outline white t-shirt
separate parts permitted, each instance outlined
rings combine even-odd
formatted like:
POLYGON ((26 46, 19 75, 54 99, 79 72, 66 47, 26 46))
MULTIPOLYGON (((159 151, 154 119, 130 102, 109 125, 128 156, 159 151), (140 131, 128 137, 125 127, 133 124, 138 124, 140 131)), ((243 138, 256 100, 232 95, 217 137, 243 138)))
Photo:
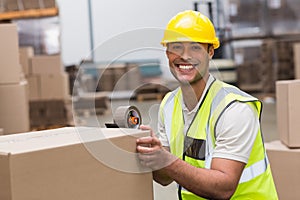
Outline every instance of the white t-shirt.
MULTIPOLYGON (((260 123, 255 111, 248 104, 239 102, 234 102, 227 108, 221 116, 216 126, 216 146, 213 153, 212 157, 224 158, 228 159, 235 160, 242 162, 247 163, 252 149, 253 144, 257 134, 257 132, 260 127, 260 123)), ((184 103, 182 103, 182 106, 185 123, 184 131, 186 132, 194 117, 200 104, 203 100, 204 95, 214 79, 211 74, 207 83, 204 91, 198 103, 192 111, 189 111, 186 107, 184 103)), ((162 143, 163 146, 169 147, 169 142, 166 134, 165 127, 159 115, 158 120, 158 137, 162 143)))

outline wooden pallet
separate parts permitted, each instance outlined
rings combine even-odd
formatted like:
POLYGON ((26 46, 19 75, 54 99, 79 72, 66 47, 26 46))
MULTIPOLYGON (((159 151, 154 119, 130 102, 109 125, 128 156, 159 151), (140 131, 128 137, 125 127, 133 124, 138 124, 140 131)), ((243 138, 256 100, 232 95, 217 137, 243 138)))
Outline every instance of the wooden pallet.
POLYGON ((35 18, 44 17, 57 16, 59 13, 59 11, 57 7, 55 7, 51 8, 36 9, 24 10, 14 11, 4 12, 0 13, 0 21, 3 20, 21 19, 28 18, 35 18))

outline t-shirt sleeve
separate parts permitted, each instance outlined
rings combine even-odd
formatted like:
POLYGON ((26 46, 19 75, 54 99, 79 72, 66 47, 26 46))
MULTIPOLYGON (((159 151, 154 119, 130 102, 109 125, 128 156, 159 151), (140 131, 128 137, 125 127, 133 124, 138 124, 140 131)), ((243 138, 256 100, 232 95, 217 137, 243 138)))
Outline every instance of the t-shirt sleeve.
POLYGON ((260 123, 257 115, 253 108, 246 103, 239 102, 235 102, 227 108, 221 116, 216 126, 216 146, 213 155, 213 157, 223 158, 240 161, 240 162, 247 163, 252 149, 253 144, 257 135, 258 130, 260 127, 260 123))

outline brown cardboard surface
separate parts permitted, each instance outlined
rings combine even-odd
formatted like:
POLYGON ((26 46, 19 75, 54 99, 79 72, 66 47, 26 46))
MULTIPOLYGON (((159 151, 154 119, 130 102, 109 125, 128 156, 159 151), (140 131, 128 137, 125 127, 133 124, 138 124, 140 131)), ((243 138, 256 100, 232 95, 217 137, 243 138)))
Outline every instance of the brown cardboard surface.
POLYGON ((62 73, 52 74, 41 74, 40 77, 40 88, 41 100, 45 100, 62 99, 68 99, 69 97, 69 81, 68 74, 64 72, 60 72, 62 73))
POLYGON ((18 84, 0 85, 0 95, 1 99, 0 104, 0 126, 5 130, 4 134, 8 134, 22 132, 29 131, 29 113, 28 102, 27 91, 26 87, 28 82, 24 81, 18 84))
POLYGON ((276 187, 278 193, 279 199, 285 200, 292 199, 298 199, 300 195, 300 175, 299 171, 300 167, 300 149, 291 149, 284 145, 281 141, 277 140, 272 142, 266 143, 265 145, 270 163, 272 172, 276 187))
POLYGON ((19 10, 18 0, 8 0, 4 3, 6 3, 6 7, 4 7, 6 11, 15 11, 19 10))
POLYGON ((51 8, 56 7, 56 1, 54 0, 44 0, 43 3, 44 8, 51 8))
POLYGON ((300 79, 300 43, 295 43, 293 44, 294 58, 294 65, 295 75, 295 79, 300 79))
POLYGON ((39 75, 35 75, 31 74, 33 75, 28 75, 26 78, 28 82, 28 89, 29 101, 32 101, 41 99, 41 82, 40 77, 39 75))
POLYGON ((149 135, 149 131, 127 129, 75 128, 70 127, 58 129, 5 136, 0 136, 0 166, 4 169, 0 171, 1 186, 6 189, 0 189, 0 200, 30 200, 34 199, 53 200, 64 200, 68 199, 77 200, 92 200, 96 199, 123 200, 152 200, 153 196, 152 173, 142 168, 137 160, 135 153, 135 144, 136 138, 149 135))
POLYGON ((18 37, 17 28, 15 24, 0 24, 0 59, 0 84, 6 84, 19 83, 20 81, 20 74, 22 70, 20 65, 19 62, 18 41, 18 37))
POLYGON ((38 9, 43 8, 43 0, 25 0, 27 1, 23 1, 24 9, 28 10, 33 9, 38 9))
POLYGON ((60 126, 64 126, 69 123, 68 122, 68 113, 64 100, 50 100, 42 101, 44 100, 40 100, 36 101, 30 101, 29 106, 30 104, 30 124, 32 128, 39 127, 45 127, 53 125, 60 126))
POLYGON ((63 72, 63 66, 62 62, 61 57, 60 55, 36 55, 32 57, 31 62, 31 73, 36 74, 59 74, 63 72))
POLYGON ((299 120, 300 106, 299 101, 300 103, 300 80, 288 80, 284 81, 276 81, 276 94, 277 104, 276 102, 277 110, 277 124, 279 136, 280 140, 285 144, 290 147, 300 147, 300 125, 299 120))
POLYGON ((25 47, 20 47, 19 49, 19 53, 20 63, 23 69, 24 74, 27 75, 31 73, 30 71, 31 59, 34 55, 34 51, 33 47, 29 46, 25 47))
POLYGON ((10 155, 5 153, 0 153, 0 175, 1 179, 0 184, 0 199, 7 200, 11 200, 12 198, 12 193, 10 185, 11 185, 10 175, 9 168, 9 159, 10 155))

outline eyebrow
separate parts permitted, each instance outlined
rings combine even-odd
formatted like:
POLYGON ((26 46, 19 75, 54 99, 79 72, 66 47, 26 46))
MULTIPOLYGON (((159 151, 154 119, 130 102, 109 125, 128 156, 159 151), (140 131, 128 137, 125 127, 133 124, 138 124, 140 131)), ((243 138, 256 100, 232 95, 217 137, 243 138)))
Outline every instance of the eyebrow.
MULTIPOLYGON (((172 42, 168 44, 167 47, 170 45, 182 44, 184 42, 172 42)), ((195 45, 195 44, 199 45, 203 44, 199 42, 190 42, 189 41, 190 45, 195 45)))
POLYGON ((197 44, 202 44, 199 42, 173 42, 168 44, 180 44, 184 43, 197 44))

